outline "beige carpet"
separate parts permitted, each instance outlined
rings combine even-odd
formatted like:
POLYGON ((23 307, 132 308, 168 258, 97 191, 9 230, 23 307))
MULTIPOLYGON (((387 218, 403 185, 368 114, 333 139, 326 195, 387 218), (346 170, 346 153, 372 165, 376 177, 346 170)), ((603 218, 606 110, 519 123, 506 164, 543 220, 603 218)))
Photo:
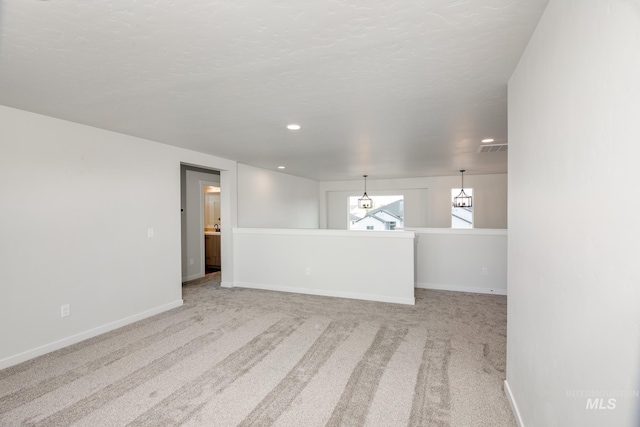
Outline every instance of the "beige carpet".
POLYGON ((272 426, 516 426, 503 391, 506 326, 506 297, 437 291, 416 290, 416 306, 409 306, 253 290, 219 288, 219 273, 184 285, 185 306, 30 361, 0 372, 0 426, 69 426, 272 426))

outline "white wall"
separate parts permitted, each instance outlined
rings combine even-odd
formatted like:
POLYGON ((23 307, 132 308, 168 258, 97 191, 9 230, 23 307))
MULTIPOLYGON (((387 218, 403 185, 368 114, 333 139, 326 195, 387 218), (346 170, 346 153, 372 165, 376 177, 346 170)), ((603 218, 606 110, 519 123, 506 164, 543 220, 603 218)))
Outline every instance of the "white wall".
MULTIPOLYGON (((3 197, 0 218, 0 368, 5 367, 181 304, 181 271, 180 162, 222 170, 222 186, 236 190, 236 162, 124 135, 0 106, 0 193, 3 197), (60 318, 61 304, 70 304, 71 316, 60 318), (154 232, 154 238, 147 238, 150 227, 154 232)), ((229 191, 224 201, 228 215, 234 223, 236 216, 235 191, 229 191)), ((227 245, 228 275, 222 280, 233 281, 232 245, 227 245)))
POLYGON ((318 181, 293 176, 277 172, 241 164, 238 164, 238 223, 239 227, 262 228, 318 228, 318 181))
POLYGON ((420 288, 507 295, 507 230, 477 229, 440 229, 413 229, 416 233, 416 249, 415 253, 416 277, 416 287, 420 288))
MULTIPOLYGON (((451 188, 460 188, 461 176, 457 176, 429 177, 394 179, 367 179, 367 191, 368 195, 390 195, 401 194, 405 196, 405 227, 451 228, 451 188)), ((474 219, 476 228, 503 229, 507 227, 507 174, 481 175, 465 175, 465 187, 473 187, 474 219)), ((348 229, 348 196, 362 196, 364 188, 364 180, 357 181, 329 181, 320 183, 320 228, 339 229, 348 229)))
POLYGON ((186 228, 185 243, 184 247, 186 251, 183 255, 183 264, 182 281, 192 280, 203 276, 205 271, 204 260, 204 225, 201 226, 204 209, 202 202, 203 194, 201 182, 210 182, 219 185, 220 180, 220 176, 216 174, 202 172, 190 170, 186 170, 185 177, 185 209, 184 214, 186 218, 186 228))
POLYGON ((640 211, 640 46, 640 5, 638 1, 551 0, 509 84, 509 196, 508 279, 509 289, 506 391, 514 402, 522 424, 527 427, 580 426, 640 426, 640 370, 640 282, 638 276, 640 225, 636 214, 640 211), (615 409, 587 409, 588 397, 603 397, 607 408, 610 398, 616 399, 615 409))
POLYGON ((414 233, 397 231, 359 231, 264 229, 241 229, 234 229, 235 258, 236 262, 235 286, 339 297, 408 304, 414 304, 414 233))

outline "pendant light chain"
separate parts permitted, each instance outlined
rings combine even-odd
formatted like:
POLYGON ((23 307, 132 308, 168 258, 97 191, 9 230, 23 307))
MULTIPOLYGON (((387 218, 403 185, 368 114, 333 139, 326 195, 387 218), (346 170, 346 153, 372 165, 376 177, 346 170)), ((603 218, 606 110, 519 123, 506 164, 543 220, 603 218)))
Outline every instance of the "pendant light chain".
POLYGON ((367 195, 366 186, 367 175, 363 175, 364 179, 364 193, 362 197, 363 198, 358 199, 358 207, 362 209, 370 209, 373 207, 373 203, 370 197, 367 195))

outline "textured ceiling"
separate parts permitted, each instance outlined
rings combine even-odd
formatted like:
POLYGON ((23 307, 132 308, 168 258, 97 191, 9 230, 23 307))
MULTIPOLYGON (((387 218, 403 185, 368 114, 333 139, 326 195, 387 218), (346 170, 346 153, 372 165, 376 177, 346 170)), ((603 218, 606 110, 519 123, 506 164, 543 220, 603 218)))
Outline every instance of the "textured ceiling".
POLYGON ((452 0, 396 1, 386 0, 316 1, 304 0, 250 1, 192 0, 185 2, 166 0, 0 0, 0 104, 229 158, 243 163, 274 170, 284 164, 286 173, 321 180, 354 179, 367 172, 372 179, 456 174, 462 167, 471 174, 504 173, 508 169, 506 152, 478 153, 481 139, 491 137, 498 143, 507 143, 507 82, 549 0, 452 0), (287 123, 300 123, 300 131, 287 131, 287 123))

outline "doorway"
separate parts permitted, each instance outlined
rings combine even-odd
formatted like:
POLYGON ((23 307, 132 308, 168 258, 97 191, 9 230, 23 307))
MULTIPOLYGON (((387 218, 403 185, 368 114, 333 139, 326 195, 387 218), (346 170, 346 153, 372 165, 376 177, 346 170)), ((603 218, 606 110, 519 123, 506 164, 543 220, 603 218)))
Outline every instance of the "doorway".
MULTIPOLYGON (((220 172, 189 165, 181 164, 181 218, 182 234, 181 239, 182 283, 204 277, 206 272, 205 245, 205 207, 204 185, 220 187, 220 172)), ((217 218, 224 220, 224 211, 219 200, 217 218)), ((222 244, 222 233, 218 234, 218 239, 222 244)), ((220 221, 212 225, 218 224, 219 231, 222 223, 220 221)), ((218 198, 220 193, 218 190, 218 198)))

